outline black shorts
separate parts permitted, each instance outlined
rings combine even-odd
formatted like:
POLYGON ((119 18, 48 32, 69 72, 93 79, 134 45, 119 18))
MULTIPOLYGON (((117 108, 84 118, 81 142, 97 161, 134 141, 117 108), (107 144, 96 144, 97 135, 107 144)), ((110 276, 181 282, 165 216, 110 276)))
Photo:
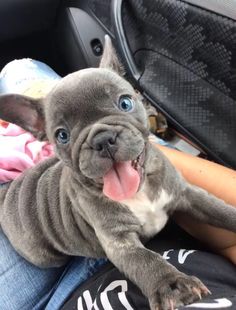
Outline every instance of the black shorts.
MULTIPOLYGON (((152 240, 148 243, 147 247, 161 254, 167 261, 186 274, 197 276, 210 290, 212 294, 198 302, 188 306, 182 306, 177 309, 192 309, 196 310, 209 309, 232 309, 236 310, 236 267, 224 258, 208 251, 197 241, 190 236, 173 223, 169 223, 165 229, 152 240)), ((113 266, 112 264, 108 263, 96 274, 79 287, 66 302, 62 308, 62 310, 125 310, 140 309, 145 310, 149 309, 148 302, 139 289, 113 266)))

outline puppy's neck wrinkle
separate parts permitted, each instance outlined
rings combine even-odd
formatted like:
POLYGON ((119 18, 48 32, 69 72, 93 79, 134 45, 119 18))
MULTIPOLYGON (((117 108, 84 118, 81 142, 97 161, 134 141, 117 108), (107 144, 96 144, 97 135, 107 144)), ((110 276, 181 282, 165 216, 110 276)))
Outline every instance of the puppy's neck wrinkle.
POLYGON ((82 187, 89 195, 98 196, 102 193, 102 190, 103 184, 95 181, 95 180, 87 178, 88 177, 83 176, 81 172, 79 173, 76 171, 71 170, 73 169, 67 168, 70 169, 68 176, 68 186, 75 188, 76 186, 76 192, 78 193, 80 188, 82 187))

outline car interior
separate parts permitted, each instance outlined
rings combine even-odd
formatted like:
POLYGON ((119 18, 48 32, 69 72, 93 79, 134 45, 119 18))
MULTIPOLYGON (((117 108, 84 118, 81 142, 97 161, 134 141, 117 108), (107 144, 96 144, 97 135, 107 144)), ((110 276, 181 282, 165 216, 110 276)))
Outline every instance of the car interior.
MULTIPOLYGON (((0 48, 1 52, 0 61, 0 70, 10 61, 22 58, 32 58, 46 63, 62 76, 80 69, 98 66, 103 50, 104 36, 107 32, 114 40, 114 44, 118 47, 121 58, 126 61, 127 72, 133 73, 131 57, 125 59, 129 54, 123 46, 120 33, 117 29, 116 16, 116 7, 121 6, 122 1, 113 1, 113 21, 110 13, 111 9, 111 1, 81 0, 12 0, 8 1, 0 1, 0 48)), ((168 103, 163 107, 163 103, 159 103, 160 99, 155 93, 153 101, 150 95, 153 91, 148 88, 147 97, 154 106, 164 114, 169 125, 169 133, 164 137, 171 137, 173 144, 183 150, 199 156, 206 157, 231 167, 235 167, 235 162, 229 154, 217 154, 216 146, 211 144, 212 134, 204 141, 206 134, 195 130, 194 125, 188 130, 185 119, 177 114, 176 106, 168 107, 168 103)), ((215 4, 211 1, 206 5, 204 1, 194 0, 192 1, 182 1, 184 5, 191 5, 191 13, 197 16, 199 10, 203 15, 202 7, 214 14, 220 13, 229 18, 233 18, 235 10, 232 0, 226 5, 220 3, 215 4)), ((234 99, 233 84, 235 77, 234 68, 232 68, 230 83, 231 92, 234 99)), ((207 65, 210 69, 212 60, 208 60, 209 56, 202 53, 201 57, 208 61, 207 65)), ((217 116, 216 120, 212 120, 216 126, 221 117, 217 116)), ((182 61, 175 55, 174 61, 182 61)), ((128 22, 131 28, 135 21, 128 22)), ((134 44, 131 39, 130 44, 132 50, 134 44)), ((178 36, 176 31, 171 38, 178 36)), ((183 117, 188 118, 192 114, 188 114, 183 117)), ((213 78, 208 80, 208 84, 212 82, 213 78)), ((153 132, 158 133, 156 126, 153 132)), ((235 49, 233 41, 231 48, 235 49)), ((194 67, 189 66, 189 72, 194 67)), ((128 6, 127 11, 133 9, 128 6)), ((234 130, 230 134, 232 139, 234 130)), ((141 86, 141 91, 146 90, 141 86)), ((139 58, 136 62, 142 62, 139 58)), ((215 55, 216 61, 219 56, 215 55)), ((133 78, 134 83, 138 82, 133 78)), ((187 66, 182 63, 182 67, 187 66)))
MULTIPOLYGON (((48 65, 60 75, 64 76, 74 71, 88 67, 94 67, 98 66, 103 50, 104 38, 105 34, 109 34, 113 38, 111 18, 109 13, 110 7, 110 1, 62 0, 26 0, 22 1, 13 0, 9 1, 0 1, 0 20, 2 24, 0 32, 0 48, 1 52, 0 63, 0 70, 9 62, 15 59, 30 58, 44 62, 48 65)), ((161 137, 170 138, 173 145, 194 155, 200 155, 204 157, 207 156, 197 148, 193 144, 175 134, 171 128, 167 128, 167 122, 164 116, 158 112, 158 116, 150 118, 152 131, 161 137)))
MULTIPOLYGON (((181 43, 184 35, 177 29, 179 20, 173 20, 171 10, 178 10, 181 17, 181 11, 184 6, 188 8, 190 17, 189 23, 198 22, 202 23, 199 28, 203 28, 205 34, 214 46, 205 45, 204 49, 194 46, 198 39, 198 30, 189 35, 194 37, 191 43, 194 49, 191 62, 185 59, 177 44, 176 53, 172 51, 173 47, 162 35, 159 30, 164 31, 163 25, 157 25, 157 31, 152 30, 139 16, 140 12, 135 12, 136 2, 131 0, 133 7, 128 5, 121 13, 126 14, 123 20, 127 21, 126 35, 119 24, 119 9, 123 1, 71 0, 13 0, 5 1, 1 0, 0 5, 0 48, 1 52, 0 61, 0 70, 13 59, 30 58, 44 62, 62 76, 80 69, 98 66, 102 54, 105 34, 109 34, 118 50, 120 58, 124 61, 126 70, 134 83, 144 95, 165 117, 161 117, 161 122, 168 123, 169 128, 164 135, 162 130, 158 131, 156 118, 151 124, 155 134, 171 139, 171 143, 181 150, 189 152, 194 155, 205 157, 233 168, 236 166, 234 156, 230 150, 236 146, 232 141, 236 129, 233 124, 227 126, 225 119, 231 117, 229 123, 233 121, 232 114, 234 109, 230 112, 225 108, 226 118, 222 119, 221 105, 234 105, 235 91, 233 86, 235 79, 235 55, 231 53, 235 50, 235 40, 233 32, 236 23, 229 25, 229 21, 235 19, 235 7, 232 0, 226 5, 221 2, 210 1, 206 3, 200 0, 191 0, 176 2, 175 7, 169 9, 166 1, 160 1, 160 14, 166 15, 168 22, 174 21, 169 40, 177 40, 188 50, 189 46, 181 43), (147 62, 143 63, 142 59, 147 59, 153 56, 149 52, 142 57, 142 52, 157 48, 164 64, 173 66, 177 62, 189 74, 193 73, 201 78, 201 87, 211 90, 215 94, 205 102, 210 111, 204 128, 199 128, 199 124, 204 123, 204 107, 197 111, 200 122, 195 117, 191 109, 191 100, 194 101, 193 94, 188 103, 182 109, 173 98, 165 101, 150 85, 142 85, 146 72, 150 74, 147 62), (230 72, 221 72, 224 62, 218 65, 225 53, 220 51, 220 42, 216 32, 214 39, 209 26, 210 22, 217 27, 219 26, 231 36, 225 46, 231 44, 228 55, 232 55, 230 72), (149 32, 157 41, 159 36, 161 41, 160 45, 140 46, 140 40, 136 42, 131 40, 136 34, 135 23, 139 23, 137 28, 145 27, 143 31, 149 32), (212 138, 218 135, 222 144, 226 133, 230 142, 218 151, 218 141, 212 138), (138 71, 134 64, 134 57, 141 70, 145 67, 142 75, 135 75, 138 71), (201 64, 206 65, 208 71, 201 73, 201 64), (211 107, 211 102, 216 100, 217 107, 211 107), (211 13, 206 19, 205 12, 211 13), (162 54, 163 49, 166 49, 166 55, 162 54), (134 53, 132 59, 129 49, 134 53), (134 16, 128 14, 134 10, 134 16), (213 48, 219 48, 214 53, 213 48), (214 117, 209 117, 212 112, 214 117), (217 14, 221 14, 220 20, 217 14), (216 75, 217 65, 219 69, 216 75), (224 93, 226 87, 228 92, 224 93), (192 123, 188 124, 190 118, 192 123), (113 10, 111 15, 111 5, 113 10), (222 127, 225 132, 221 132, 222 127)), ((160 64, 156 61, 156 66, 152 68, 155 76, 160 64)), ((158 83, 162 83, 162 79, 158 78, 152 83, 158 83)), ((189 90, 183 89, 184 97, 189 90)), ((175 74, 173 67, 170 76, 175 74)), ((181 91, 178 96, 182 96, 181 91)))
POLYGON ((0 39, 0 49, 1 51, 0 64, 1 69, 11 60, 23 58, 31 58, 39 60, 46 63, 54 69, 58 74, 65 75, 70 72, 90 66, 97 66, 102 52, 102 45, 104 40, 104 36, 108 31, 105 25, 98 22, 92 14, 89 1, 78 1, 42 0, 22 1, 13 0, 9 1, 0 1, 0 18, 1 22, 0 39))

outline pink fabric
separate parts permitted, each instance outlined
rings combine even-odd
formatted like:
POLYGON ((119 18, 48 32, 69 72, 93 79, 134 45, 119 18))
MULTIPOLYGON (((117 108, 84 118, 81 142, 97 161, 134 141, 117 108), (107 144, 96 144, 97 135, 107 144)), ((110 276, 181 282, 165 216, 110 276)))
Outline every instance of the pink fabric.
POLYGON ((31 134, 26 132, 19 127, 13 124, 3 125, 4 124, 0 125, 0 183, 8 182, 18 177, 22 172, 38 163, 39 162, 53 155, 53 149, 52 145, 47 142, 40 142, 35 139, 31 134))

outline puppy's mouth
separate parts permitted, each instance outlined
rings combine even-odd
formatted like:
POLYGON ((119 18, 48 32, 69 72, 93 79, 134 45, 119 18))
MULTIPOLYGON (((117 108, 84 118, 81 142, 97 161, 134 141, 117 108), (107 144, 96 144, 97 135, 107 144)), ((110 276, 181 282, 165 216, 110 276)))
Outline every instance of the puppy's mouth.
POLYGON ((143 166, 145 161, 145 146, 143 151, 139 154, 137 158, 131 161, 119 162, 114 162, 112 168, 107 172, 103 178, 103 191, 104 195, 111 199, 115 201, 120 201, 132 198, 136 194, 140 188, 142 184, 144 174, 144 170, 143 166))

